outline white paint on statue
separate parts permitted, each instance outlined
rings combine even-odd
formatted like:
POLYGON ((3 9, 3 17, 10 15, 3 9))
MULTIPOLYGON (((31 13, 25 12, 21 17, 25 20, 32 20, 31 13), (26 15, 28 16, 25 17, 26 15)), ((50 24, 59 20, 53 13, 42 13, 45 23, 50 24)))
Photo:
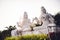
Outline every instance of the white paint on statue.
POLYGON ((31 23, 29 18, 28 20, 28 17, 27 12, 24 12, 23 20, 22 23, 22 27, 23 31, 26 31, 31 30, 30 27, 30 23, 31 23))
POLYGON ((43 22, 42 25, 42 26, 32 28, 34 29, 34 32, 43 33, 48 34, 48 25, 50 24, 54 24, 54 19, 51 14, 49 14, 47 13, 45 8, 43 7, 41 7, 41 11, 40 20, 38 20, 43 22))
POLYGON ((13 37, 14 36, 19 35, 18 33, 17 35, 17 30, 18 32, 22 31, 22 34, 26 34, 29 33, 30 29, 31 31, 30 25, 31 21, 30 23, 30 19, 28 19, 28 17, 27 12, 24 12, 24 14, 23 18, 21 22, 17 22, 17 29, 12 31, 11 33, 13 37), (14 33, 15 33, 15 34, 14 35, 14 33))
POLYGON ((41 7, 41 13, 40 20, 42 20, 44 26, 45 25, 46 25, 50 23, 54 23, 54 19, 51 14, 47 13, 45 8, 43 7, 41 7))
POLYGON ((12 36, 17 36, 20 35, 20 33, 22 32, 22 35, 26 35, 26 34, 42 34, 42 33, 48 34, 48 26, 49 24, 54 24, 54 19, 51 14, 49 14, 46 12, 46 9, 44 7, 41 7, 41 16, 40 17, 39 20, 37 18, 34 19, 33 23, 38 24, 40 23, 41 24, 42 23, 42 26, 36 27, 33 28, 34 31, 31 31, 31 28, 30 27, 32 23, 30 22, 30 19, 28 19, 28 15, 27 15, 27 12, 24 12, 24 15, 22 21, 20 21, 17 23, 17 29, 12 31, 11 34, 12 34, 12 36), (40 22, 41 22, 41 23, 40 22))

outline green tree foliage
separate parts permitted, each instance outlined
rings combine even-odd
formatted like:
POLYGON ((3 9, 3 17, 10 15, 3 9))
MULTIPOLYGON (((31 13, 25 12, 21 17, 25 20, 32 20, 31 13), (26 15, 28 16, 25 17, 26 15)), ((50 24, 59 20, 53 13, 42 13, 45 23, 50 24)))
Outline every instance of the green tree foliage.
POLYGON ((0 32, 0 40, 4 40, 6 37, 10 37, 11 35, 11 31, 17 28, 14 26, 10 26, 5 28, 7 28, 7 30, 2 30, 4 31, 0 32))
POLYGON ((58 12, 55 16, 54 18, 55 20, 56 25, 60 25, 60 12, 58 12))

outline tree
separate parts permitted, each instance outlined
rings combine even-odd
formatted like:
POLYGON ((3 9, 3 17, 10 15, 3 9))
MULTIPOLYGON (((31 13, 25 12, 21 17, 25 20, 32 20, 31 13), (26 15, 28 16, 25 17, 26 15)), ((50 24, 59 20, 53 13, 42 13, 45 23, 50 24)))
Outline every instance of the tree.
POLYGON ((56 25, 59 25, 60 27, 60 12, 58 12, 55 16, 54 18, 55 20, 56 25))
POLYGON ((7 37, 11 36, 11 31, 17 28, 14 26, 10 26, 8 27, 4 27, 8 29, 6 30, 2 30, 4 31, 0 32, 0 40, 3 40, 7 37))

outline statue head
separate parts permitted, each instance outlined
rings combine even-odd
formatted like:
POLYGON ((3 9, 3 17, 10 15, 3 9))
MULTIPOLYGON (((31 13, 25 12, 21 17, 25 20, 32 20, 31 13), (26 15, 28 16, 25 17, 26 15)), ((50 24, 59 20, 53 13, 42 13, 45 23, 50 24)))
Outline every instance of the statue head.
POLYGON ((28 15, 27 12, 24 12, 24 16, 23 17, 24 19, 28 19, 28 15))
POLYGON ((44 13, 46 13, 46 9, 42 6, 41 8, 41 12, 44 13))

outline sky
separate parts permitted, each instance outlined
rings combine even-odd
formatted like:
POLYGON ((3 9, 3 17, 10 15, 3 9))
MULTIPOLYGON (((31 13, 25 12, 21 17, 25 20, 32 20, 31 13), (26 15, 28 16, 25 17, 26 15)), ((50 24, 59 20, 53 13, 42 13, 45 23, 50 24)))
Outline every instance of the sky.
POLYGON ((50 14, 54 15, 58 12, 60 11, 60 0, 0 0, 0 30, 1 30, 5 29, 3 28, 10 25, 14 26, 12 25, 16 25, 16 23, 20 21, 21 18, 22 20, 23 14, 25 11, 28 13, 28 17, 32 20, 34 17, 38 17, 39 18, 41 13, 40 10, 41 10, 41 6, 44 6, 48 13, 52 13, 50 14))

